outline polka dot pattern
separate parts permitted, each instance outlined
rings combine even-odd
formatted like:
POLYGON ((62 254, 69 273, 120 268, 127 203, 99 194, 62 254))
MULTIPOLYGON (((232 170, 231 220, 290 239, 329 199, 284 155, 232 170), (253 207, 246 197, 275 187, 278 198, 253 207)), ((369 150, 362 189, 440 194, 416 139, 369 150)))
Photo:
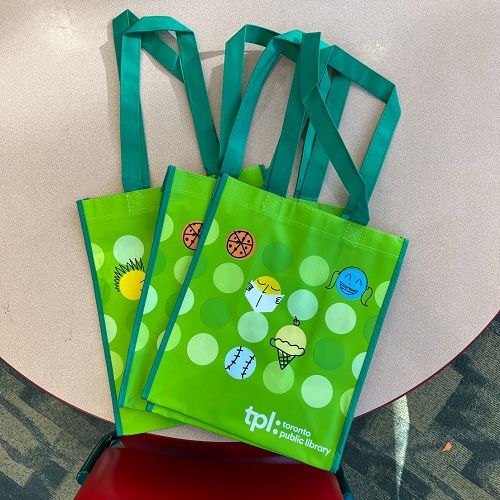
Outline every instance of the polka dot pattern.
POLYGON ((179 315, 181 315, 185 314, 190 311, 194 304, 194 299, 195 301, 194 295, 191 289, 189 288, 188 288, 185 295, 181 306, 179 311, 179 315))
POLYGON ((118 262, 122 264, 126 264, 129 260, 134 259, 138 260, 142 258, 144 254, 144 246, 140 239, 135 236, 131 235, 124 235, 117 239, 114 244, 113 249, 113 254, 115 258, 118 262))
POLYGON ((341 344, 330 338, 326 338, 321 340, 320 340, 314 345, 313 352, 313 358, 317 366, 325 370, 335 370, 342 366, 345 358, 345 350, 341 344))
POLYGON ((224 293, 233 293, 240 289, 244 281, 244 276, 242 270, 237 264, 231 263, 223 263, 216 268, 213 275, 214 284, 218 290, 224 293))
POLYGON ((303 282, 310 286, 318 286, 324 283, 328 280, 330 273, 330 269, 326 260, 322 257, 313 255, 305 258, 301 263, 299 269, 299 274, 303 282))
POLYGON ((219 348, 217 341, 212 335, 205 333, 200 333, 193 336, 189 341, 187 347, 187 353, 190 360, 197 365, 207 365, 213 362, 216 358, 218 354, 219 348))
POLYGON ((356 313, 352 307, 343 303, 335 303, 328 308, 325 315, 325 322, 330 331, 336 334, 342 335, 351 332, 355 326, 356 322, 356 313))
POLYGON ((340 409, 344 416, 346 416, 348 411, 348 410, 354 391, 353 387, 343 393, 340 400, 340 409))
POLYGON ((173 271, 175 279, 181 284, 183 284, 185 278, 189 268, 192 259, 192 255, 184 256, 177 260, 174 266, 173 271))
POLYGON ((253 343, 259 342, 265 338, 268 332, 268 322, 266 318, 262 313, 251 311, 242 315, 239 320, 237 328, 241 337, 248 342, 253 343))
POLYGON ((294 372, 289 364, 284 370, 280 369, 279 361, 275 361, 268 364, 263 371, 263 382, 266 388, 271 392, 275 394, 283 394, 289 391, 292 387, 294 383, 294 372))
POLYGON ((313 408, 322 408, 329 404, 333 396, 333 388, 329 380, 325 377, 321 375, 312 375, 305 379, 301 387, 301 394, 303 399, 307 405, 313 408))
POLYGON ((113 351, 110 351, 110 356, 112 367, 113 375, 115 382, 120 377, 123 371, 123 363, 122 359, 119 354, 113 351))
POLYGON ((104 262, 105 257, 102 249, 99 245, 92 243, 91 242, 91 246, 94 263, 96 271, 100 269, 102 266, 104 262))
POLYGON ((357 380, 358 378, 361 370, 366 356, 366 352, 362 352, 356 356, 352 362, 352 371, 353 375, 357 380))
POLYGON ((162 242, 170 238, 173 233, 174 229, 174 223, 172 218, 167 214, 165 214, 165 216, 161 234, 160 238, 160 242, 162 242))
POLYGON ((149 330, 147 326, 143 323, 141 323, 138 334, 135 349, 136 352, 142 350, 146 345, 149 339, 149 330))
POLYGON ((274 273, 280 273, 286 271, 291 265, 293 258, 291 250, 289 246, 283 243, 273 243, 266 246, 262 255, 262 259, 264 266, 274 273))
POLYGON ((156 291, 153 286, 149 286, 143 313, 146 314, 150 313, 156 306, 158 301, 158 296, 156 291))
POLYGON ((201 307, 200 312, 200 317, 205 325, 211 328, 220 328, 226 325, 231 320, 231 307, 229 303, 222 298, 215 297, 207 300, 205 302, 201 307))
POLYGON ((208 233, 205 241, 205 245, 210 245, 216 241, 219 235, 220 230, 217 222, 214 218, 213 220, 208 233))
POLYGON ((104 315, 105 326, 108 342, 108 343, 112 342, 116 335, 117 331, 117 327, 116 323, 112 317, 108 315, 104 315))
POLYGON ((318 309, 318 301, 315 295, 309 290, 302 289, 296 291, 291 294, 287 302, 288 310, 292 316, 297 318, 301 321, 311 319, 316 313, 318 309))
POLYGON ((378 306, 382 307, 384 299, 388 289, 390 283, 391 282, 387 281, 382 283, 376 288, 375 295, 375 300, 378 306))

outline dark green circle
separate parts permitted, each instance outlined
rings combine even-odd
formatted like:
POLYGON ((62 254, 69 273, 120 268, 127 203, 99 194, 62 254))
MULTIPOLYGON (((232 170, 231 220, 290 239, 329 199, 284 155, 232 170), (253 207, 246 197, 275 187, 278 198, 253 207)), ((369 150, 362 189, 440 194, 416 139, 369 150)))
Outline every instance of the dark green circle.
POLYGON ((153 269, 153 275, 157 275, 161 273, 164 269, 166 264, 166 257, 164 253, 159 249, 156 256, 153 269))
POLYGON ((231 308, 228 302, 221 298, 210 298, 201 306, 200 313, 201 320, 208 326, 214 328, 220 328, 226 325, 231 320, 231 308))
POLYGON ((326 338, 317 342, 314 347, 313 352, 313 356, 314 360, 319 367, 325 370, 335 370, 341 366, 345 357, 345 351, 342 345, 333 339, 326 338))
POLYGON ((100 281, 99 285, 101 297, 101 301, 103 305, 107 303, 109 301, 111 294, 111 289, 109 285, 104 281, 100 281))
POLYGON ((263 252, 262 257, 263 264, 272 272, 277 273, 286 271, 290 266, 292 264, 293 258, 291 250, 289 246, 283 243, 273 243, 266 246, 263 252))
POLYGON ((363 328, 364 328, 364 335, 365 339, 369 342, 370 341, 375 328, 378 317, 379 316, 373 316, 366 321, 363 328))
POLYGON ((174 307, 178 296, 178 294, 174 293, 166 300, 165 305, 165 311, 167 314, 167 318, 168 316, 169 318, 172 313, 174 307))
POLYGON ((127 329, 127 330, 131 332, 133 328, 136 316, 136 310, 134 307, 127 315, 125 319, 125 325, 127 329))
POLYGON ((207 261, 206 257, 202 254, 199 258, 193 273, 193 278, 197 278, 201 276, 205 271, 207 268, 207 261))

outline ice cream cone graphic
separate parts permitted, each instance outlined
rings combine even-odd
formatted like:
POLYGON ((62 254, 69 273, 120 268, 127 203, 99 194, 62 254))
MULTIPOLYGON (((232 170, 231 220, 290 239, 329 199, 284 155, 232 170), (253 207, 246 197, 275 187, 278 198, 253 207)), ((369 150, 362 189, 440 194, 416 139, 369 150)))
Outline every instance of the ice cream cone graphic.
POLYGON ((288 325, 281 328, 278 332, 275 337, 270 339, 270 345, 276 349, 279 363, 281 370, 285 369, 292 360, 296 357, 304 355, 307 342, 306 337, 302 329, 298 327, 299 322, 296 320, 293 325, 288 325))

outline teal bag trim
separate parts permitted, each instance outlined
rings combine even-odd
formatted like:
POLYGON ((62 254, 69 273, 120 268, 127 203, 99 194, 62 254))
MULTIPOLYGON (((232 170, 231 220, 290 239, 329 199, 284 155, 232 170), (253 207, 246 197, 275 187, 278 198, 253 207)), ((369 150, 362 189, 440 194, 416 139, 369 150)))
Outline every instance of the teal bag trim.
MULTIPOLYGON (((90 266, 92 281, 97 308, 101 334, 103 345, 107 345, 107 335, 102 302, 97 275, 95 263, 92 251, 90 237, 83 207, 83 200, 77 200, 77 206, 83 234, 86 252, 90 266)), ((122 435, 123 429, 118 406, 116 390, 114 381, 111 375, 113 372, 109 349, 104 348, 104 353, 108 382, 110 389, 113 411, 117 433, 118 435, 122 435)))
MULTIPOLYGON (((166 69, 172 73, 176 78, 183 82, 184 81, 179 57, 163 40, 156 35, 147 32, 143 37, 142 44, 144 49, 162 65, 166 69)), ((112 23, 116 60, 119 80, 121 76, 122 38, 124 33, 134 24, 140 19, 129 10, 126 10, 114 19, 112 23)), ((150 177, 147 148, 141 103, 139 101, 138 120, 139 118, 140 168, 141 185, 135 189, 150 188, 150 177)))
POLYGON ((390 303, 398 281, 409 241, 404 239, 400 254, 388 288, 372 335, 367 353, 362 367, 351 399, 335 454, 331 469, 334 474, 338 469, 340 465, 343 452, 352 423, 354 416, 354 412, 358 402, 373 356, 388 309, 390 303))
POLYGON ((141 162, 144 156, 141 146, 140 93, 140 68, 141 48, 143 35, 158 31, 171 31, 176 32, 180 55, 166 44, 163 50, 171 72, 175 71, 175 64, 179 57, 180 62, 203 164, 208 175, 214 175, 218 169, 219 144, 211 112, 200 60, 199 52, 193 32, 173 18, 157 16, 141 18, 123 34, 122 41, 120 104, 120 123, 122 158, 122 177, 125 191, 140 189, 142 185, 142 172, 145 168, 141 162))
MULTIPOLYGON (((203 224, 198 243, 197 250, 195 251, 177 298, 175 305, 166 325, 164 335, 146 382, 141 398, 147 400, 156 374, 158 370, 161 360, 180 309, 189 284, 193 276, 209 231, 217 209, 219 201, 222 196, 228 177, 225 173, 217 178, 217 182, 213 192, 203 224)), ((166 176, 175 175, 175 167, 169 166, 166 176)), ((165 210, 159 214, 159 219, 163 221, 167 207, 165 203, 165 210)), ((151 411, 155 404, 149 402, 145 410, 151 411)), ((158 240, 154 249, 156 253, 160 242, 158 240)))

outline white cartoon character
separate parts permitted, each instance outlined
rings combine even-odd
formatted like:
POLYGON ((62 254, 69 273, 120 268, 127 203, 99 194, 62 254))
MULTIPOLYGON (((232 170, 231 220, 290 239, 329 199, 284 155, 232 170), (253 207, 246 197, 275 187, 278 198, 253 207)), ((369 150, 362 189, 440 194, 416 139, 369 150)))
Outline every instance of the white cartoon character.
POLYGON ((245 295, 253 310, 260 313, 273 312, 284 297, 281 293, 281 287, 277 280, 269 276, 261 276, 254 281, 250 281, 246 289, 245 295))

